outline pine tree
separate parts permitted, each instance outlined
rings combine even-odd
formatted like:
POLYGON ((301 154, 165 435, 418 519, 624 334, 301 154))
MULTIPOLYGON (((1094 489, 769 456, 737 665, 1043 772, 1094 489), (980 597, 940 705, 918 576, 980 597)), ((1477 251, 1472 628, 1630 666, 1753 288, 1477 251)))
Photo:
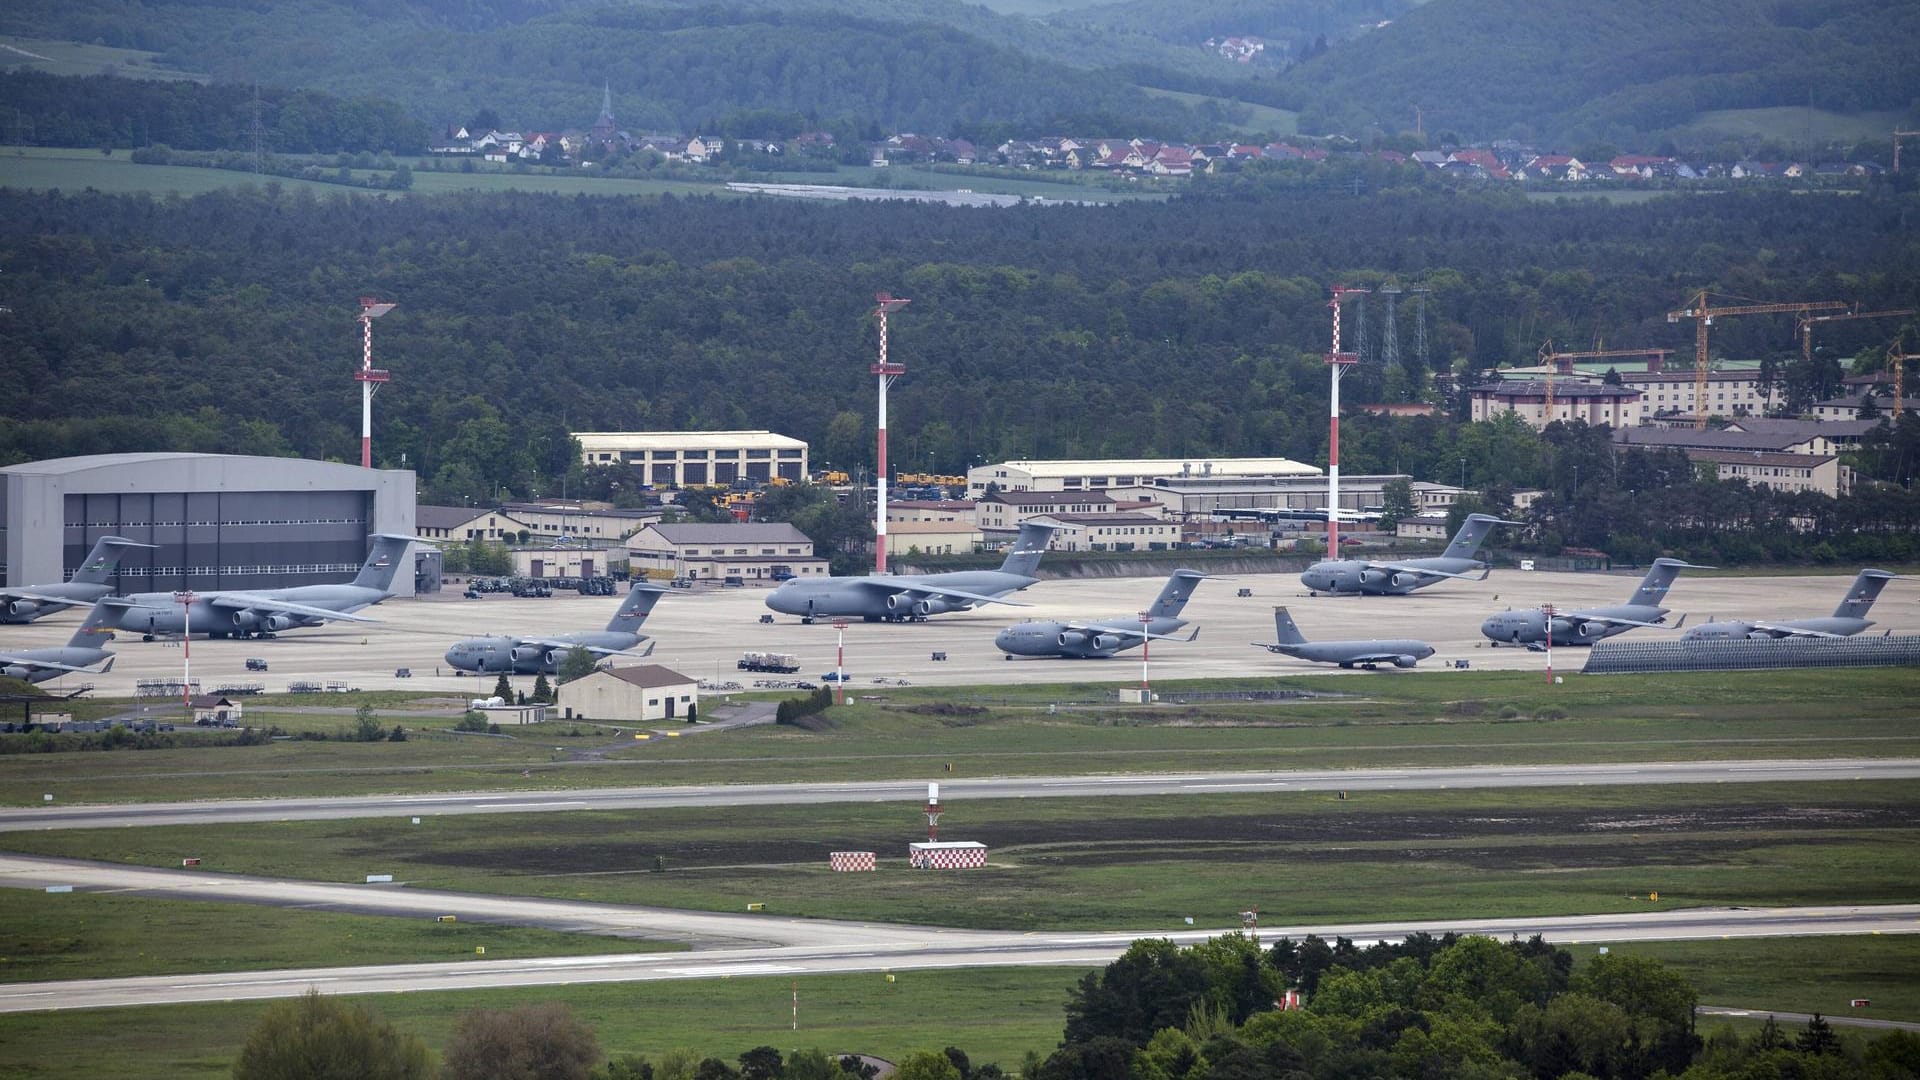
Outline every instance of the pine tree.
POLYGON ((1816 1012, 1812 1016, 1805 1029, 1797 1036, 1795 1045, 1799 1052, 1816 1055, 1835 1053, 1839 1052, 1839 1041, 1831 1026, 1820 1013, 1816 1012))
POLYGON ((513 692, 506 673, 502 672, 499 676, 493 691, 493 696, 500 698, 504 701, 513 701, 513 692))
POLYGON ((544 703, 553 701, 552 691, 544 672, 537 675, 531 694, 531 701, 538 703, 544 703))

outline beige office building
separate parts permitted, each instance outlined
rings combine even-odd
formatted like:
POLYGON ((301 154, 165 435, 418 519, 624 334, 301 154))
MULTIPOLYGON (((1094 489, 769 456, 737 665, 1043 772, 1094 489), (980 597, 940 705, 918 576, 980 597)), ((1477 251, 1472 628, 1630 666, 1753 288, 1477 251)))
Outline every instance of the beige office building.
POLYGON ((584 461, 590 465, 628 465, 654 488, 676 488, 694 485, 732 485, 737 479, 760 485, 776 477, 796 483, 808 478, 808 445, 803 441, 766 430, 701 432, 574 432, 573 437, 580 442, 584 461))

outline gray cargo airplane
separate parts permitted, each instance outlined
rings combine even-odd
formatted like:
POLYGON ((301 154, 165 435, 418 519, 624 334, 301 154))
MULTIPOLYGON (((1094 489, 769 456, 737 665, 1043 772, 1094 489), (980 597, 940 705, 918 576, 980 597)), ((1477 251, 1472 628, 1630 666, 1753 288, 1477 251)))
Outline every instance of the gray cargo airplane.
POLYGON ((178 636, 189 630, 212 637, 272 637, 282 630, 320 625, 331 620, 368 623, 378 621, 352 613, 395 595, 388 589, 414 537, 394 534, 372 534, 372 550, 352 583, 311 585, 268 590, 199 592, 191 604, 190 619, 173 593, 161 592, 136 594, 101 601, 117 611, 116 628, 141 633, 145 641, 161 635, 178 636))
POLYGON ((463 639, 450 647, 444 657, 457 670, 481 673, 541 674, 556 675, 573 649, 585 649, 597 659, 615 656, 645 657, 653 651, 652 643, 642 652, 629 651, 648 638, 639 632, 651 610, 667 590, 657 585, 637 583, 602 630, 571 632, 542 637, 491 636, 463 639))
POLYGON ((37 683, 73 673, 90 672, 95 664, 105 663, 97 672, 103 674, 111 669, 115 655, 104 648, 105 643, 113 640, 112 623, 114 612, 108 605, 96 603, 65 647, 0 651, 0 675, 37 683))
MULTIPOLYGON (((1661 605, 1673 580, 1681 569, 1713 569, 1670 558, 1656 559, 1638 587, 1624 605, 1553 612, 1550 643, 1555 646, 1589 645, 1598 640, 1620 634, 1636 627, 1660 627, 1669 609, 1661 605)), ((1549 636, 1543 610, 1507 611, 1487 618, 1481 628, 1484 635, 1496 643, 1517 643, 1536 650, 1544 648, 1549 636)), ((1685 621, 1685 614, 1672 627, 1678 629, 1685 621)))
POLYGON ((108 580, 115 571, 122 555, 128 548, 154 548, 150 545, 115 536, 106 536, 98 540, 85 560, 69 581, 59 584, 33 586, 17 589, 0 589, 0 623, 23 624, 69 607, 87 605, 111 593, 114 589, 108 580))
POLYGON ((1838 638, 1859 634, 1875 623, 1865 617, 1882 590, 1896 575, 1880 569, 1863 569, 1856 577, 1844 598, 1830 617, 1818 617, 1774 622, 1733 620, 1708 622, 1688 630, 1681 636, 1683 641, 1726 639, 1776 639, 1788 637, 1838 638))
POLYGON ((1198 629, 1185 638, 1170 635, 1188 624, 1178 617, 1199 581, 1209 576, 1189 569, 1175 570, 1147 612, 1149 617, 1145 622, 1135 614, 1081 621, 1032 621, 1009 627, 997 634, 994 644, 1011 659, 1014 655, 1068 658, 1104 658, 1141 645, 1146 639, 1190 641, 1197 637, 1198 629))
POLYGON ((867 621, 922 621, 929 615, 971 609, 977 605, 991 603, 1028 606, 1001 598, 1008 593, 1024 589, 1040 580, 1032 574, 1058 525, 1030 521, 1022 523, 1014 542, 998 571, 961 571, 914 576, 872 575, 857 577, 793 578, 779 585, 765 600, 767 606, 777 612, 801 616, 804 624, 819 618, 857 617, 867 621))
POLYGON ((1458 532, 1440 556, 1402 560, 1382 561, 1359 559, 1332 559, 1314 564, 1301 574, 1300 581, 1315 593, 1385 595, 1405 594, 1446 579, 1484 580, 1491 569, 1474 556, 1494 524, 1521 524, 1482 514, 1471 514, 1466 517, 1458 532))
POLYGON ((1310 642, 1301 633, 1285 606, 1274 608, 1277 641, 1273 643, 1252 643, 1254 647, 1308 661, 1335 664, 1344 669, 1361 668, 1374 671, 1379 665, 1388 664, 1401 668, 1413 668, 1418 660, 1430 657, 1436 650, 1428 642, 1410 639, 1360 640, 1310 642))

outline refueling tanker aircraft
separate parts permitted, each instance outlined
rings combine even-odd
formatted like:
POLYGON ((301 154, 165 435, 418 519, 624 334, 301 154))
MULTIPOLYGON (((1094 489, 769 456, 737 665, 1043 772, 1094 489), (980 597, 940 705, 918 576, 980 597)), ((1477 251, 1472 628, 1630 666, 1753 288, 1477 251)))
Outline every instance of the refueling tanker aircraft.
POLYGON ((445 659, 455 669, 480 673, 541 674, 556 675, 573 649, 585 649, 598 660, 614 656, 645 657, 654 650, 651 643, 641 652, 630 651, 647 637, 638 632, 656 603, 668 591, 657 585, 637 582, 602 630, 572 632, 541 637, 491 636, 463 639, 446 650, 445 659))
POLYGON ((105 536, 98 540, 82 564, 69 581, 59 584, 32 586, 16 589, 0 588, 0 623, 23 624, 69 607, 88 605, 112 592, 113 588, 108 579, 113 575, 123 553, 129 548, 154 548, 151 544, 140 543, 116 536, 105 536))
POLYGON ((1000 631, 994 643, 1010 660, 1014 655, 1069 658, 1105 658, 1143 644, 1147 639, 1189 641, 1197 637, 1198 629, 1185 638, 1170 635, 1188 624, 1178 617, 1199 581, 1209 576, 1186 568, 1174 571, 1142 620, 1137 614, 1089 620, 1024 622, 1000 631))
POLYGON ((1431 656, 1436 649, 1427 642, 1410 639, 1355 640, 1309 642, 1301 632, 1285 606, 1276 606, 1275 611, 1276 643, 1252 643, 1254 647, 1308 661, 1335 664, 1347 670, 1358 667, 1373 671, 1383 664, 1412 669, 1419 660, 1431 656))
POLYGON ((1022 525, 999 570, 953 572, 906 576, 879 574, 851 577, 792 578, 775 588, 764 601, 773 611, 801 616, 802 623, 812 623, 816 618, 855 617, 868 621, 923 621, 927 616, 970 609, 983 603, 1029 606, 1002 598, 1005 594, 1026 588, 1040 580, 1032 574, 1058 525, 1029 520, 1022 525))
POLYGON ((1389 561, 1358 559, 1331 559, 1314 564, 1301 574, 1300 581, 1314 593, 1384 595, 1400 595, 1449 579, 1485 580, 1491 567, 1476 558, 1476 553, 1494 524, 1522 524, 1483 514, 1469 514, 1441 556, 1389 561))
POLYGON ((103 648, 114 636, 111 627, 113 608, 97 602, 65 647, 0 651, 0 675, 36 684, 72 673, 105 673, 112 668, 114 654, 103 648), (92 665, 105 663, 95 672, 92 665))
POLYGON ((1880 569, 1863 569, 1855 578, 1844 598, 1831 616, 1777 621, 1747 621, 1741 620, 1711 621, 1688 630, 1682 636, 1683 641, 1723 639, 1775 639, 1791 637, 1833 638, 1848 637, 1862 632, 1875 623, 1865 617, 1882 590, 1896 575, 1880 569))
POLYGON ((415 537, 393 534, 373 534, 371 551, 355 579, 349 584, 325 584, 252 591, 217 591, 195 594, 188 610, 172 592, 143 593, 100 601, 116 611, 115 628, 141 633, 144 640, 190 632, 215 637, 272 637, 282 630, 320 625, 331 620, 367 623, 378 621, 352 613, 394 596, 389 587, 415 537))
MULTIPOLYGON (((1660 627, 1669 609, 1660 604, 1681 569, 1714 569, 1669 558, 1656 559, 1639 586, 1624 605, 1553 612, 1551 623, 1551 645, 1558 646, 1590 645, 1594 642, 1639 627, 1660 627)), ((1537 651, 1545 648, 1548 640, 1547 616, 1543 610, 1508 611, 1487 618, 1482 624, 1482 634, 1496 643, 1520 644, 1537 651)), ((1672 628, 1678 629, 1687 617, 1683 614, 1672 628)))

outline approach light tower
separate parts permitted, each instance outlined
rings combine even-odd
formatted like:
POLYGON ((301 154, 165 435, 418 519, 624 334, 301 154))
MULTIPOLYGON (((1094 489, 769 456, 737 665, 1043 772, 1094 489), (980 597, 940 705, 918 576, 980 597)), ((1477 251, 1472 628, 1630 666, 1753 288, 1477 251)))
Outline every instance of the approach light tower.
POLYGON ((354 379, 362 385, 362 428, 361 467, 371 469, 371 401, 377 385, 390 381, 390 372, 372 367, 371 329, 373 320, 393 310, 396 304, 381 301, 375 297, 359 297, 361 312, 358 317, 363 329, 363 351, 362 366, 354 373, 354 379))
POLYGON ((1339 559, 1339 508, 1338 495, 1339 473, 1339 451, 1340 381, 1348 369, 1360 361, 1358 353, 1341 352, 1341 309, 1344 298, 1351 295, 1365 295, 1369 290, 1335 285, 1332 290, 1333 297, 1328 306, 1332 309, 1333 319, 1331 348, 1325 357, 1330 373, 1329 491, 1327 513, 1327 558, 1339 559))
POLYGON ((906 299, 898 299, 883 291, 875 294, 876 306, 872 314, 878 321, 878 361, 869 368, 878 379, 878 397, 877 447, 878 451, 875 572, 881 574, 887 573, 887 533, 886 494, 889 475, 887 452, 887 391, 892 381, 904 373, 904 365, 888 361, 888 315, 911 302, 906 299))

